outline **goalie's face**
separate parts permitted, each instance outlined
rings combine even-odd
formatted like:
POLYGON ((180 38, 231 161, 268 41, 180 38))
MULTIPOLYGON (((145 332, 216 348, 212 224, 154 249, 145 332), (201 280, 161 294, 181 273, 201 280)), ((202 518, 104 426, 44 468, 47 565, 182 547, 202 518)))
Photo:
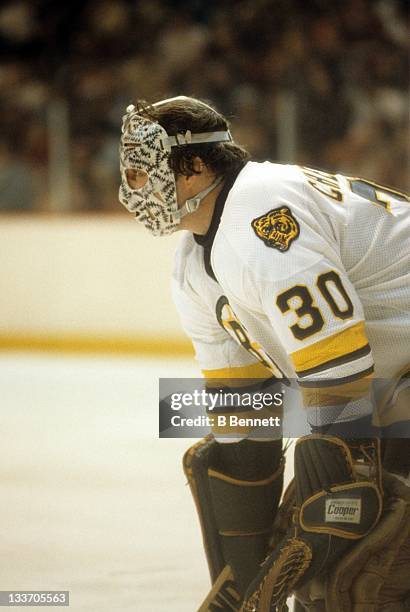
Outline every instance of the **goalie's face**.
POLYGON ((163 139, 167 137, 165 130, 158 124, 145 119, 132 112, 124 117, 123 130, 120 147, 121 186, 119 192, 119 198, 121 202, 130 212, 134 213, 137 221, 145 226, 153 235, 158 236, 169 234, 176 230, 179 220, 176 214, 178 209, 175 175, 169 167, 169 153, 163 145, 163 139))
MULTIPOLYGON (((170 164, 170 158, 172 147, 188 146, 192 144, 228 142, 232 140, 229 130, 218 130, 211 132, 198 132, 192 133, 189 129, 170 137, 160 124, 145 118, 132 105, 127 108, 126 114, 123 119, 120 153, 121 184, 119 192, 119 200, 130 212, 134 213, 138 222, 142 224, 155 236, 162 236, 183 228, 197 231, 198 227, 191 224, 193 212, 197 221, 202 217, 199 229, 202 233, 205 225, 202 212, 198 210, 200 203, 223 181, 223 177, 203 170, 204 165, 198 156, 194 162, 198 167, 189 175, 182 174, 176 178, 170 164), (184 219, 189 214, 190 220, 184 219)), ((179 97, 155 104, 158 105, 175 100, 179 97)), ((203 104, 209 111, 214 112, 211 108, 203 104)))

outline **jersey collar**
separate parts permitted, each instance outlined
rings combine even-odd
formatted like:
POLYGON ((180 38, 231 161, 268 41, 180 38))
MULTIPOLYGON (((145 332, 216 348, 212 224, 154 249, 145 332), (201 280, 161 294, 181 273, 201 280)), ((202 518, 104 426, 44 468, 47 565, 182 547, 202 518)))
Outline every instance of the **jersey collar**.
POLYGON ((210 260, 213 243, 220 224, 221 217, 223 212, 227 197, 239 174, 245 166, 246 162, 243 162, 239 168, 232 172, 228 173, 225 177, 222 189, 217 197, 210 225, 206 234, 202 235, 196 234, 192 234, 196 243, 204 248, 204 263, 207 274, 214 280, 216 280, 211 264, 210 260))
POLYGON ((212 247, 213 242, 218 229, 228 194, 236 180, 237 177, 245 165, 244 162, 238 169, 227 174, 224 179, 224 184, 220 192, 217 197, 211 221, 207 233, 203 235, 193 234, 195 240, 200 246, 207 247, 212 247))

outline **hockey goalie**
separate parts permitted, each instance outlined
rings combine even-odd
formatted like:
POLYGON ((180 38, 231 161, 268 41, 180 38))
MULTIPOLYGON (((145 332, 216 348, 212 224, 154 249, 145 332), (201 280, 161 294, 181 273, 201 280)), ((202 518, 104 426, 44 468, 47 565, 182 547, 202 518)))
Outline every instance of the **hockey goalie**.
POLYGON ((120 151, 121 175, 120 202, 156 237, 184 229, 175 262, 173 281, 175 302, 209 388, 257 392, 269 385, 298 385, 309 432, 295 442, 294 480, 283 495, 284 456, 280 433, 254 436, 253 428, 215 432, 186 451, 184 466, 196 504, 213 587, 199 611, 273 612, 285 610, 288 597, 295 593, 298 609, 335 612, 398 612, 410 609, 410 431, 409 427, 410 267, 410 206, 407 194, 368 180, 293 165, 251 161, 245 149, 233 141, 226 118, 205 102, 183 96, 148 104, 140 102, 129 107, 124 117, 120 151))

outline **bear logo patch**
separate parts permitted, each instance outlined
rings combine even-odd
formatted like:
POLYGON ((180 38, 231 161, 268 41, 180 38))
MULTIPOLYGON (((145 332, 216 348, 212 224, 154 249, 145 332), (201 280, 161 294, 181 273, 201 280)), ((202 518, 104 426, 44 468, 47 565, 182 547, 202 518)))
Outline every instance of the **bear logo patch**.
POLYGON ((277 249, 282 252, 288 251, 292 243, 300 234, 299 225, 288 206, 282 206, 274 209, 263 215, 254 219, 251 224, 257 236, 263 241, 266 246, 277 249))

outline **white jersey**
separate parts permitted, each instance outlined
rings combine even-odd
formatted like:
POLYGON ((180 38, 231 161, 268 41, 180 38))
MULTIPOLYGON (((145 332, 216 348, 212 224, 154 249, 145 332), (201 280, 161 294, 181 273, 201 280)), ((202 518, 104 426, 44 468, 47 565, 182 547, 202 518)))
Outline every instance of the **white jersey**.
POLYGON ((410 207, 408 196, 365 180, 289 165, 247 162, 228 191, 219 220, 217 204, 205 250, 191 233, 185 232, 176 256, 174 276, 174 297, 185 330, 193 342, 197 358, 205 376, 215 378, 266 378, 270 372, 277 376, 295 377, 306 390, 327 385, 338 384, 338 396, 343 385, 359 384, 374 371, 377 378, 390 379, 405 371, 410 362, 410 207))

